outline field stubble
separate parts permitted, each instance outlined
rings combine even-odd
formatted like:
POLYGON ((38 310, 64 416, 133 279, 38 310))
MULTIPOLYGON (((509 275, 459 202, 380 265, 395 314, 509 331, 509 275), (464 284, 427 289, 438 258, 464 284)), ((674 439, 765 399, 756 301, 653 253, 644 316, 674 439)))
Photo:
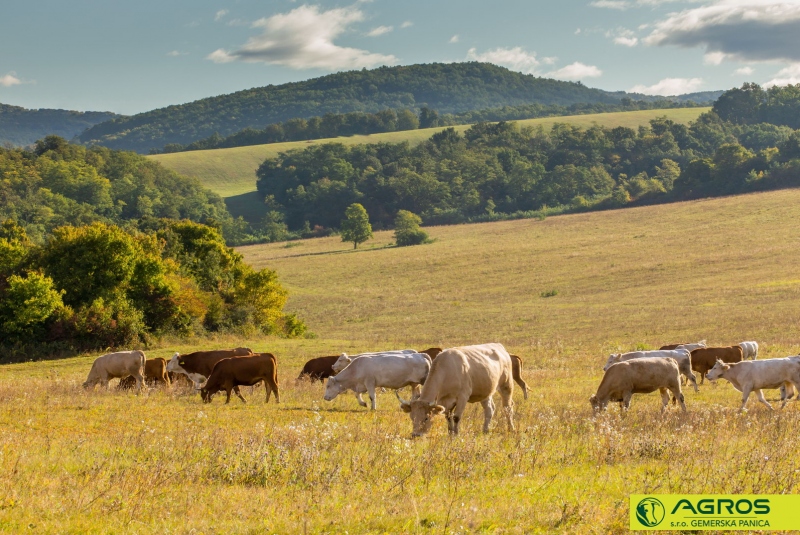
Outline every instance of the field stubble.
POLYGON ((521 221, 428 229, 437 242, 421 247, 388 248, 390 233, 376 233, 375 247, 353 252, 334 238, 305 241, 289 250, 278 244, 241 249, 252 264, 277 268, 292 296, 289 307, 307 319, 318 338, 196 341, 150 348, 148 357, 169 357, 172 352, 243 344, 278 355, 282 404, 264 404, 262 387, 225 407, 218 395, 210 406, 189 392, 156 390, 141 394, 81 390, 92 357, 4 366, 0 371, 0 530, 6 532, 251 533, 627 533, 629 493, 797 493, 800 482, 800 462, 793 439, 800 427, 800 408, 794 402, 773 414, 751 399, 748 413, 738 413, 740 395, 726 383, 685 390, 688 414, 671 407, 662 417, 658 395, 635 396, 629 414, 621 415, 614 403, 606 414, 593 415, 587 399, 596 389, 608 351, 707 338, 712 345, 758 339, 762 358, 797 354, 798 256, 796 229, 800 192, 786 191, 647 208, 521 221), (498 340, 525 359, 523 375, 533 391, 526 402, 515 389, 516 432, 509 432, 497 417, 489 434, 482 435, 480 406, 468 407, 459 437, 449 438, 442 418, 427 439, 409 440, 411 425, 391 393, 379 395, 375 414, 360 408, 349 393, 329 403, 322 400, 323 385, 293 382, 308 357, 391 347, 445 346, 498 340))

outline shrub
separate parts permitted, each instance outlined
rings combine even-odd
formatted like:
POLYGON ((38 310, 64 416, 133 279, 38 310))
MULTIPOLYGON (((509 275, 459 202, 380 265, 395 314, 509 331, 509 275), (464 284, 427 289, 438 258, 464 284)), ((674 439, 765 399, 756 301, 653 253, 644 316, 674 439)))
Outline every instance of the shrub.
POLYGON ((422 222, 421 218, 417 215, 409 211, 403 210, 399 210, 395 220, 395 241, 397 246, 407 246, 423 244, 429 241, 429 235, 418 227, 422 222))
POLYGON ((9 338, 18 339, 25 336, 34 336, 55 311, 63 307, 62 296, 65 292, 57 290, 53 287, 53 280, 39 272, 28 272, 26 276, 12 275, 7 280, 7 287, 4 292, 0 293, 0 331, 9 338))

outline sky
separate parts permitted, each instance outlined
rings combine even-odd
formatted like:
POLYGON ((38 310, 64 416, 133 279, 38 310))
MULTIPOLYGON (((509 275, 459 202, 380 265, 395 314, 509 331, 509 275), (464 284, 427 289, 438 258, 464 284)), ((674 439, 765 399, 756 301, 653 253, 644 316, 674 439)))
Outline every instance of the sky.
POLYGON ((0 103, 36 108, 55 108, 130 114, 255 87, 303 80, 334 72, 382 66, 437 62, 486 61, 538 76, 577 81, 591 87, 667 95, 699 91, 726 89, 751 81, 765 86, 800 83, 800 0, 564 0, 557 2, 541 0, 369 0, 305 2, 301 0, 144 0, 129 2, 102 0, 5 1, 0 20, 0 103))

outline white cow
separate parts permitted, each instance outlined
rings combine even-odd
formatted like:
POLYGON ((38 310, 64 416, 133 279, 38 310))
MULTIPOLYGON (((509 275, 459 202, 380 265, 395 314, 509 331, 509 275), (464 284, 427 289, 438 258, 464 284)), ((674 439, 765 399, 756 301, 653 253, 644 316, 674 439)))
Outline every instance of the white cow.
POLYGON ((368 352, 350 356, 346 353, 343 352, 330 368, 337 374, 347 367, 351 362, 357 358, 364 356, 380 354, 415 354, 418 352, 413 349, 406 349, 402 350, 390 350, 378 352, 368 352))
POLYGON ((707 347, 705 339, 701 341, 696 343, 684 344, 679 345, 674 349, 685 349, 689 351, 689 352, 693 351, 697 349, 705 348, 707 347))
POLYGON ((792 386, 800 391, 800 356, 783 358, 769 359, 755 361, 744 361, 728 364, 718 360, 714 366, 706 375, 711 381, 721 378, 728 380, 734 388, 742 393, 743 397, 741 411, 743 411, 751 392, 756 391, 758 400, 772 410, 772 406, 764 399, 762 389, 781 388, 782 409, 785 405, 788 399, 786 392, 791 390, 792 386))
POLYGON ((107 389, 109 380, 113 378, 124 378, 128 376, 133 376, 136 380, 136 389, 140 391, 144 381, 144 370, 146 359, 144 352, 140 350, 133 350, 106 354, 99 357, 94 361, 86 381, 83 383, 83 387, 87 389, 94 387, 98 382, 107 389))
POLYGON ((743 356, 743 360, 753 360, 757 359, 759 347, 757 341, 745 341, 738 344, 742 349, 743 356))
POLYGON ((680 376, 678 364, 673 358, 653 358, 645 357, 619 362, 608 367, 595 395, 591 396, 590 403, 595 411, 604 410, 609 402, 614 401, 621 402, 623 409, 628 410, 633 393, 649 393, 659 389, 662 399, 662 413, 670 400, 667 391, 671 391, 675 399, 679 400, 682 410, 686 411, 684 400, 680 385, 680 376))
POLYGON ((361 393, 368 392, 371 402, 371 409, 376 410, 376 398, 375 389, 381 387, 397 389, 407 386, 412 386, 416 392, 419 385, 425 382, 431 367, 431 361, 429 355, 418 353, 406 353, 389 352, 385 353, 364 354, 354 358, 350 364, 335 376, 329 378, 326 387, 324 399, 329 402, 343 392, 349 390, 356 392, 360 405, 367 406, 360 397, 361 393))
POLYGON ((483 431, 488 433, 490 423, 494 413, 494 404, 492 397, 496 391, 500 393, 504 410, 510 431, 514 429, 513 416, 513 374, 511 357, 501 343, 490 343, 480 345, 457 347, 444 350, 434 361, 429 375, 417 400, 405 401, 399 398, 402 410, 410 415, 413 427, 412 436, 421 436, 429 432, 434 414, 444 413, 447 420, 449 433, 458 434, 460 420, 467 404, 480 402, 484 410, 484 422, 483 431))
MULTIPOLYGON (((608 370, 611 366, 617 363, 642 358, 668 358, 673 360, 677 363, 681 375, 692 383, 696 392, 699 390, 697 384, 695 375, 692 370, 691 365, 691 352, 687 349, 683 348, 672 350, 661 350, 639 351, 610 355, 603 369, 604 371, 608 370)), ((686 344, 687 346, 696 344, 686 344)))

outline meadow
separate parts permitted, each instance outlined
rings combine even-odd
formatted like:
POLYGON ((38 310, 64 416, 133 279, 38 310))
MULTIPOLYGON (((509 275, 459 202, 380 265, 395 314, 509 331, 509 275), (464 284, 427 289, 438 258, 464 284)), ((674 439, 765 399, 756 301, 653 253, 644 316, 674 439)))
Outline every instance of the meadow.
MULTIPOLYGON (((302 149, 310 145, 336 142, 351 145, 382 142, 393 143, 406 141, 412 144, 420 143, 445 128, 431 128, 414 130, 304 141, 279 143, 221 149, 154 155, 148 157, 182 174, 198 178, 205 186, 225 198, 243 196, 237 203, 247 202, 246 194, 255 190, 255 171, 265 159, 293 149, 302 149)), ((648 124, 651 119, 666 116, 676 122, 685 124, 695 119, 710 108, 680 108, 676 109, 652 110, 540 118, 515 121, 521 126, 550 128, 554 123, 566 123, 586 127, 596 124, 609 127, 623 126, 633 128, 648 124)), ((470 124, 452 127, 461 132, 468 129, 470 124)))
POLYGON ((291 296, 288 308, 304 317, 316 337, 298 340, 218 338, 170 343, 167 339, 146 350, 149 357, 169 357, 175 351, 243 345, 278 356, 282 404, 264 404, 262 387, 244 395, 250 402, 202 404, 198 395, 178 389, 142 393, 85 391, 81 387, 94 356, 2 366, 0 375, 0 532, 66 533, 627 533, 629 493, 795 493, 800 491, 800 461, 792 438, 800 428, 800 410, 795 402, 772 413, 751 398, 747 412, 739 414, 740 394, 724 381, 686 390, 687 414, 672 407, 662 416, 658 394, 634 396, 630 412, 623 415, 615 405, 595 416, 587 400, 599 383, 607 353, 703 339, 716 346, 757 339, 761 346, 759 358, 783 357, 800 351, 800 251, 795 221, 800 214, 800 190, 786 190, 734 197, 528 220, 427 228, 435 243, 408 248, 393 248, 391 232, 381 232, 357 250, 335 237, 239 248, 250 264, 275 268, 291 296), (360 408, 351 394, 325 403, 322 384, 294 383, 302 364, 310 357, 385 348, 450 346, 496 341, 524 358, 523 376, 532 390, 528 401, 515 389, 516 431, 510 432, 498 418, 483 436, 480 405, 468 407, 459 437, 449 437, 441 417, 428 438, 410 440, 411 423, 390 392, 379 395, 376 413, 360 408))

